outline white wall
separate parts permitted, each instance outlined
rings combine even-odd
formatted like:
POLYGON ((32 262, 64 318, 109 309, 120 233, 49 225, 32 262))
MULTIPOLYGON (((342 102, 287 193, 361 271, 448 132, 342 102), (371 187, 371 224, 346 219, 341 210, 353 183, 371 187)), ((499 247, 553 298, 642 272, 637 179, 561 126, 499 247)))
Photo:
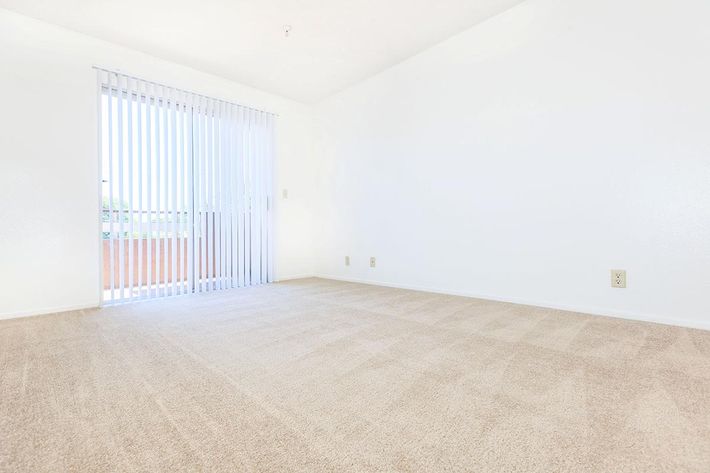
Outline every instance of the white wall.
POLYGON ((276 165, 276 195, 283 187, 289 188, 289 200, 276 200, 276 277, 283 278, 313 274, 311 202, 313 198, 314 180, 312 145, 312 115, 309 107, 140 53, 0 9, 0 318, 97 305, 99 299, 98 198, 98 169, 96 131, 96 77, 91 65, 120 69, 127 73, 278 113, 278 153, 276 165))
POLYGON ((480 296, 590 312, 710 328, 710 28, 710 3, 705 0, 530 0, 318 105, 317 112, 321 200, 317 272, 326 276, 480 296), (611 289, 609 271, 614 267, 628 270, 628 289, 611 289), (369 256, 377 256, 377 269, 367 268, 369 256), (351 255, 352 266, 344 267, 344 255, 351 255))

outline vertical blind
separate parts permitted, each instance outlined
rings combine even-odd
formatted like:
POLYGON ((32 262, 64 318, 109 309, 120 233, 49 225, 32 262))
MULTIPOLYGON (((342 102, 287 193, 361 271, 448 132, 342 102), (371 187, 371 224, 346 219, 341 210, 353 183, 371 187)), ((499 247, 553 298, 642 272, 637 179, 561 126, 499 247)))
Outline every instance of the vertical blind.
POLYGON ((274 150, 274 118, 272 114, 98 68, 99 147, 101 167, 101 230, 103 261, 103 300, 108 303, 218 290, 271 282, 273 278, 271 202, 272 198, 272 166, 274 150))

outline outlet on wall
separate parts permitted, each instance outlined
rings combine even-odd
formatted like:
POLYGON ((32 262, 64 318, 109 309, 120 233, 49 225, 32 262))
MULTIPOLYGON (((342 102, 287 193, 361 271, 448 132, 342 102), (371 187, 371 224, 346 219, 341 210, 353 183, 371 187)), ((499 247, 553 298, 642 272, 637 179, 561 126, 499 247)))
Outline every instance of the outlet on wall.
POLYGON ((282 190, 282 198, 284 199, 288 199, 288 189, 283 188, 285 189, 282 190))
POLYGON ((374 257, 370 257, 370 266, 371 268, 375 268, 376 266, 376 258, 374 257))
POLYGON ((626 288, 626 270, 611 270, 611 286, 615 288, 626 288))
POLYGON ((348 266, 350 265, 350 258, 349 256, 345 256, 345 265, 348 266))

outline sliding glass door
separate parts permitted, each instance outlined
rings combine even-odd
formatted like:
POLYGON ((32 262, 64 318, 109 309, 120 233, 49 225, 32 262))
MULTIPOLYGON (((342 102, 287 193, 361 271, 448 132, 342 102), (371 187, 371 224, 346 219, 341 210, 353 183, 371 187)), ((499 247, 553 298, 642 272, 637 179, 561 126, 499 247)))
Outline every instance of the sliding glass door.
POLYGON ((107 303, 225 289, 269 282, 273 280, 271 207, 274 116, 267 113, 108 71, 98 70, 99 135, 101 163, 101 224, 103 299, 107 303))

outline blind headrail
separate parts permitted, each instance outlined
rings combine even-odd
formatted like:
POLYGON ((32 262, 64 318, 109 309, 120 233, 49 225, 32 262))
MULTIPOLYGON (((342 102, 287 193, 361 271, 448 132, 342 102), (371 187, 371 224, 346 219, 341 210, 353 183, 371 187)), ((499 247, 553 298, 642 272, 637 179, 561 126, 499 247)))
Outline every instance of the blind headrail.
POLYGON ((162 87, 183 93, 190 94, 194 96, 238 107, 256 112, 267 114, 275 117, 279 117, 278 114, 237 103, 213 97, 161 83, 133 75, 125 73, 119 70, 115 70, 95 65, 92 65, 93 69, 111 74, 119 75, 150 84, 156 86, 162 87))

